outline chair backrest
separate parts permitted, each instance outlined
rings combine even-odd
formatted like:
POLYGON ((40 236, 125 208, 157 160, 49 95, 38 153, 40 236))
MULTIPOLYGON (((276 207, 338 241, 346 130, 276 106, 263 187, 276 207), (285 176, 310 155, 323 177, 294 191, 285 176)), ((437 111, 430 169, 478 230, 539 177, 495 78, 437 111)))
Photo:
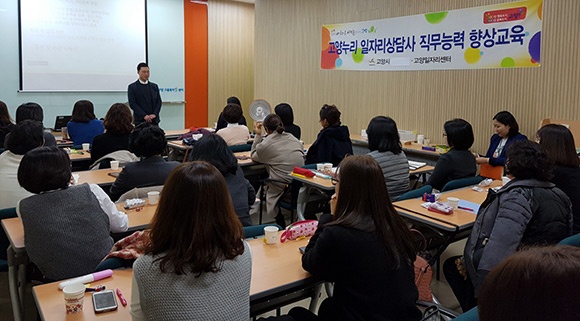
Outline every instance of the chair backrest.
POLYGON ((579 233, 566 238, 559 242, 558 244, 564 245, 568 245, 580 247, 580 233, 579 233))
POLYGON ((400 201, 408 199, 416 198, 421 196, 425 193, 431 193, 432 191, 432 186, 430 185, 425 185, 417 189, 409 191, 399 196, 396 200, 396 201, 400 201))
POLYGON ((229 146, 227 147, 234 153, 239 152, 250 151, 251 149, 252 144, 243 144, 239 145, 229 146))
POLYGON ((264 235, 264 227, 269 226, 275 226, 281 229, 280 225, 274 224, 261 224, 263 225, 259 225, 249 226, 243 227, 244 238, 254 238, 258 236, 264 235))
POLYGON ((480 167, 480 173, 479 175, 486 178, 491 178, 496 180, 500 180, 502 179, 503 171, 503 166, 493 166, 489 164, 481 164, 480 167))
POLYGON ((470 177, 459 179, 453 180, 444 185, 444 186, 441 191, 442 192, 443 192, 464 187, 474 185, 480 183, 484 178, 480 176, 473 176, 475 177, 470 177))
POLYGON ((479 320, 478 317, 478 309, 479 308, 475 307, 462 314, 453 319, 453 320, 458 321, 475 321, 479 320))
POLYGON ((163 185, 158 185, 156 186, 133 188, 134 189, 128 191, 121 195, 117 202, 123 202, 128 199, 139 198, 145 198, 147 197, 147 193, 153 191, 157 191, 161 192, 163 188, 163 185))
POLYGON ((89 168, 92 170, 100 169, 100 165, 103 160, 107 159, 119 161, 119 166, 123 168, 126 163, 131 162, 138 161, 139 159, 136 155, 126 150, 120 150, 113 152, 106 155, 100 158, 93 163, 89 168))

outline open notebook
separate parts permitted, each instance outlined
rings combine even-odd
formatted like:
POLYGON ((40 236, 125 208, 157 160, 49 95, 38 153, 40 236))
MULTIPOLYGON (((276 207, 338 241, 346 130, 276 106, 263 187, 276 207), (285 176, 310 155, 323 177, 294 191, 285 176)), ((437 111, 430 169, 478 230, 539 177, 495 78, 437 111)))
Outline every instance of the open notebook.
POLYGON ((410 171, 411 170, 415 170, 422 167, 428 165, 424 162, 411 161, 409 160, 408 162, 410 171))

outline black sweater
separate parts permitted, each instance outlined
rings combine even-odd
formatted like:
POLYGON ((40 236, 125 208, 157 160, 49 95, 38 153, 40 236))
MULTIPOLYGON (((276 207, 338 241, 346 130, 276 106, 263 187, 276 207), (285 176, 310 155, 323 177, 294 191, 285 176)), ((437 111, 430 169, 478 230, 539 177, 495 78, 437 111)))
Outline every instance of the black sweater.
POLYGON ((472 153, 467 150, 456 150, 452 148, 446 154, 441 155, 434 169, 434 170, 427 183, 429 185, 436 189, 441 190, 445 184, 452 180, 475 176, 477 168, 475 158, 472 153))
POLYGON ((577 234, 580 233, 580 168, 575 168, 559 166, 558 165, 554 167, 554 176, 551 181, 567 195, 570 199, 572 204, 573 220, 573 234, 577 234))
POLYGON ((329 220, 330 215, 323 215, 316 233, 310 241, 302 258, 303 267, 312 274, 326 281, 335 282, 334 293, 333 297, 324 300, 319 309, 319 319, 324 320, 392 320, 400 321, 413 320, 420 320, 421 314, 414 304, 418 298, 418 292, 414 282, 414 270, 412 265, 401 264, 400 268, 394 268, 394 260, 387 256, 385 248, 376 234, 338 225, 334 226, 324 227, 323 222, 329 220))

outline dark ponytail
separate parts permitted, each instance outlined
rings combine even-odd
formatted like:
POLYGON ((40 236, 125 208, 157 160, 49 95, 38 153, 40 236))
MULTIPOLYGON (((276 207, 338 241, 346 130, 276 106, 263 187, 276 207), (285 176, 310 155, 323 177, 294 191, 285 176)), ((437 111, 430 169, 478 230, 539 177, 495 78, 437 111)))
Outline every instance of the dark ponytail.
POLYGON ((263 126, 268 130, 274 132, 274 131, 280 134, 284 132, 284 126, 279 116, 275 114, 270 114, 264 119, 263 124, 263 126))

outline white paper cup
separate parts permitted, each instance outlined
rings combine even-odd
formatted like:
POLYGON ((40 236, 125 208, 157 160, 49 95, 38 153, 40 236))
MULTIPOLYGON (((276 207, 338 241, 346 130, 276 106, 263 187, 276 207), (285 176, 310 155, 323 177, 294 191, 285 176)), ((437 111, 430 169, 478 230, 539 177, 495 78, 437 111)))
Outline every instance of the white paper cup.
POLYGON ((361 136, 364 137, 362 138, 367 137, 367 133, 365 129, 362 129, 361 132, 361 136))
POLYGON ((119 168, 119 161, 110 161, 110 166, 111 170, 118 170, 119 168))
POLYGON ((426 138, 424 138, 424 145, 429 145, 430 143, 430 139, 426 138))
POLYGON ((323 171, 324 169, 324 164, 322 163, 317 163, 316 166, 317 171, 323 171))
POLYGON ((510 182, 511 179, 510 178, 506 176, 502 176, 502 184, 505 185, 510 182))
POLYGON ((72 174, 73 180, 73 185, 77 185, 80 178, 80 175, 78 174, 72 174))
POLYGON ((422 145, 424 142, 424 137, 425 139, 424 135, 420 134, 418 135, 417 136, 417 143, 422 145))
POLYGON ((452 207, 454 208, 452 209, 457 209, 459 204, 460 199, 455 197, 448 197, 447 200, 448 205, 452 207))
POLYGON ((274 226, 268 226, 264 227, 265 240, 266 244, 276 244, 278 239, 278 227, 274 226))
POLYGON ((83 151, 89 151, 90 148, 90 144, 88 143, 83 143, 82 146, 83 151))
POLYGON ((63 290, 64 298, 65 302, 66 314, 74 314, 81 313, 83 309, 83 304, 85 292, 85 285, 81 283, 77 283, 66 286, 63 290))
POLYGON ((158 203, 159 199, 160 192, 158 191, 152 191, 147 193, 148 197, 148 201, 150 205, 154 205, 158 203))

